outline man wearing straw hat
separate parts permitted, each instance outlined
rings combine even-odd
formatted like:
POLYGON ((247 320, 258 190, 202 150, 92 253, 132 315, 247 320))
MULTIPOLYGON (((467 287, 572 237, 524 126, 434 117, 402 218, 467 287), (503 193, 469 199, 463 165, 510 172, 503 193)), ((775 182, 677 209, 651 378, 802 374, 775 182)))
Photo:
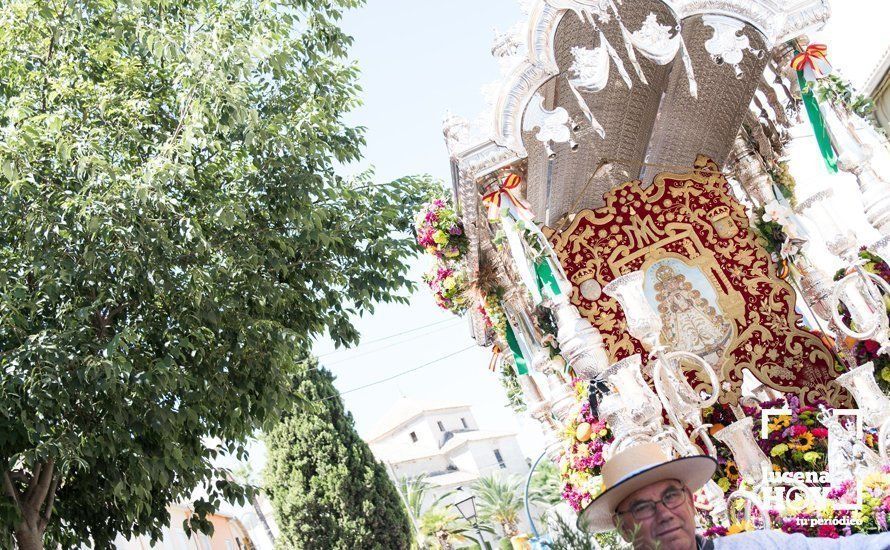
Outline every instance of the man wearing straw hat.
POLYGON ((583 510, 578 520, 579 529, 595 532, 606 531, 616 528, 624 539, 632 543, 636 550, 745 550, 749 549, 814 550, 845 549, 890 550, 890 533, 871 535, 858 534, 837 539, 823 538, 808 538, 801 534, 788 534, 771 530, 754 531, 721 538, 712 541, 695 534, 695 511, 692 495, 710 479, 716 469, 716 462, 713 458, 701 455, 669 459, 658 444, 645 442, 615 454, 602 468, 604 491, 583 510))

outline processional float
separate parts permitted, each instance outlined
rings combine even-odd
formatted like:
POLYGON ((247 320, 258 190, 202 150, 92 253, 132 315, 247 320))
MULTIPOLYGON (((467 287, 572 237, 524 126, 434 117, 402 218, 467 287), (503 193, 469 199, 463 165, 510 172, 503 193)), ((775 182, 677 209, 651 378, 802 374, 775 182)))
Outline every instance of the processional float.
MULTIPOLYGON (((459 312, 468 311, 476 341, 495 350, 493 365, 518 390, 520 403, 546 430, 551 458, 561 464, 569 498, 576 508, 596 494, 596 466, 618 450, 642 441, 657 441, 670 455, 708 454, 718 458, 738 484, 730 489, 711 480, 697 500, 716 526, 729 524, 738 498, 764 529, 774 526, 765 500, 782 443, 764 452, 769 413, 760 405, 780 396, 808 414, 817 414, 826 426, 805 431, 829 439, 826 456, 813 458, 812 442, 801 429, 781 426, 789 414, 772 424, 803 440, 789 452, 815 464, 823 459, 834 478, 887 465, 890 401, 876 382, 873 363, 856 364, 851 349, 858 342, 874 342, 878 359, 890 353, 887 301, 890 283, 869 269, 861 251, 890 262, 890 183, 871 163, 890 156, 885 139, 840 98, 818 93, 823 78, 833 78, 824 46, 809 43, 805 35, 819 29, 830 16, 825 0, 787 2, 726 0, 535 0, 523 3, 526 21, 497 37, 492 52, 502 67, 497 96, 476 124, 450 115, 443 126, 452 166, 454 211, 461 229, 436 241, 437 260, 463 273, 459 312), (787 149, 798 126, 811 124, 826 167, 800 202, 787 149), (831 184, 845 173, 855 179, 872 233, 858 236, 830 210, 831 184), (855 407, 872 436, 870 447, 833 411, 855 407), (844 272, 832 281, 813 251, 817 243, 844 272), (459 237, 461 254, 442 254, 446 244, 459 237), (731 411, 732 418, 716 426, 716 409, 731 411)), ((815 500, 823 498, 795 479, 789 486, 815 500)))

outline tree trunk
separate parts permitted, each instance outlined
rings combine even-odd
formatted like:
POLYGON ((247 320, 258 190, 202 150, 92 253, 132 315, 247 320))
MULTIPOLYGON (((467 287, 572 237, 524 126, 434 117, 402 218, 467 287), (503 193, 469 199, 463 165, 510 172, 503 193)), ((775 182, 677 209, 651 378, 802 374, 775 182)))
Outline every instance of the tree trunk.
POLYGON ((31 470, 30 475, 24 472, 0 471, 0 479, 2 479, 3 490, 16 508, 20 515, 21 521, 14 526, 14 533, 17 544, 19 550, 44 550, 44 544, 43 537, 52 514, 59 478, 55 475, 54 460, 50 459, 45 462, 37 463, 31 470), (21 491, 13 481, 13 477, 27 480, 26 489, 21 491))
POLYGON ((39 530, 30 528, 25 524, 23 523, 15 526, 15 535, 16 541, 20 550, 44 550, 43 532, 39 530))
POLYGON ((275 537, 273 533, 266 517, 261 507, 261 505, 257 496, 253 495, 250 499, 253 506, 257 514, 259 519, 263 525, 266 533, 269 538, 271 543, 275 544, 275 537))

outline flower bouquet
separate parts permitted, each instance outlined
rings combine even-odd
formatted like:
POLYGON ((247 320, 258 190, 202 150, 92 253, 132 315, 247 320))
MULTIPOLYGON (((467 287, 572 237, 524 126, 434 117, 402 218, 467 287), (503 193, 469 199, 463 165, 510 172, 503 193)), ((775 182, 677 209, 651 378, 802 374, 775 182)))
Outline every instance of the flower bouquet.
POLYGON ((417 242, 430 254, 437 257, 454 260, 459 258, 467 252, 468 240, 455 210, 445 199, 436 198, 422 207, 415 216, 415 227, 417 242))
POLYGON ((452 264, 437 262, 431 271, 424 275, 424 280, 433 292, 436 302, 440 307, 458 315, 463 314, 469 306, 469 301, 466 295, 468 285, 465 273, 452 264))

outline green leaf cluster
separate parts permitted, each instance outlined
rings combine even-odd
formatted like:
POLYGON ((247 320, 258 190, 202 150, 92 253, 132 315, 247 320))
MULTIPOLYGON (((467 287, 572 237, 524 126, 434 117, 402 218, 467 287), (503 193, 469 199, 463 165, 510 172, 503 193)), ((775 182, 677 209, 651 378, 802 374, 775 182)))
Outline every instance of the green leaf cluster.
POLYGON ((405 507, 383 465, 375 459, 369 447, 355 431, 352 416, 345 409, 333 382, 333 376, 326 370, 311 366, 300 376, 297 391, 313 402, 310 412, 300 408, 284 415, 266 436, 268 455, 264 486, 273 505, 280 532, 276 545, 286 549, 316 549, 349 550, 357 548, 384 550, 410 548, 412 527, 405 507))
POLYGON ((0 492, 0 540, 22 525, 27 512, 49 518, 48 525, 27 524, 53 544, 71 547, 87 540, 105 548, 117 534, 160 536, 170 502, 188 498, 197 485, 208 495, 194 507, 207 512, 222 500, 242 500, 245 492, 211 464, 221 452, 244 455, 243 441, 293 400, 294 361, 314 336, 327 332, 337 344, 354 344, 359 336, 349 320, 381 301, 406 301, 400 290, 410 285, 404 260, 416 250, 408 231, 413 210, 429 195, 429 178, 407 178, 377 186, 369 173, 345 180, 334 167, 360 159, 363 129, 345 125, 343 115, 358 104, 357 67, 344 60, 351 40, 338 26, 343 10, 361 4, 356 0, 6 0, 0 4, 0 470, 13 488, 0 492), (15 503, 13 493, 30 494, 43 464, 55 483, 47 498, 15 503))

